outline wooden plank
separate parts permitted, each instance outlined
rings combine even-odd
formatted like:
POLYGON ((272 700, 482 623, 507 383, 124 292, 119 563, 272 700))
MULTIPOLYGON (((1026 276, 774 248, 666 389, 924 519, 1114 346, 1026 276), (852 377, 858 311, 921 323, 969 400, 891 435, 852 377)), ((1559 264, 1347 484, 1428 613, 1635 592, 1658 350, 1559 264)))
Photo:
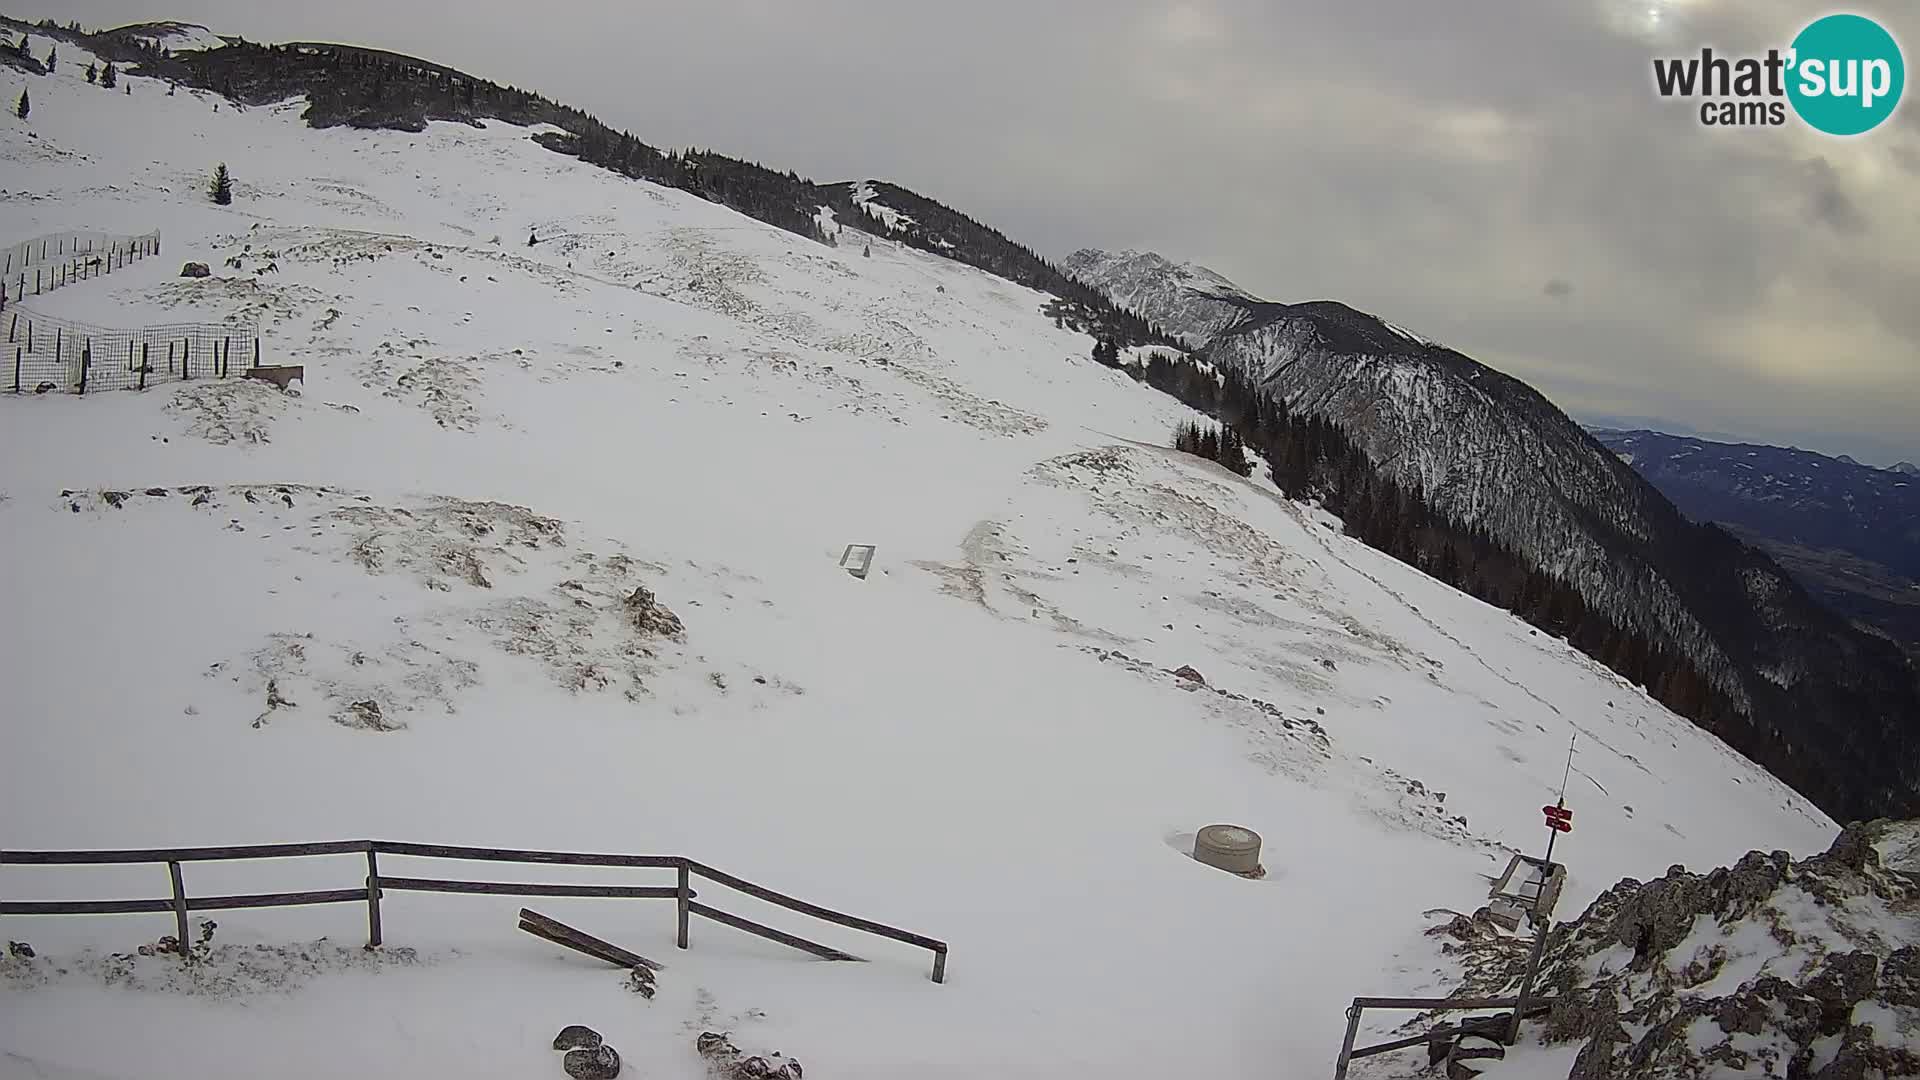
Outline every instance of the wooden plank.
POLYGON ((636 898, 673 899, 679 894, 677 888, 578 884, 505 883, 387 876, 380 879, 382 887, 390 890, 522 896, 636 898))
POLYGON ((1501 1009, 1515 1007, 1516 998, 1508 997, 1409 998, 1358 997, 1353 1000, 1353 1005, 1360 1008, 1383 1009, 1429 1010, 1450 1009, 1501 1009))
POLYGON ((768 927, 697 902, 690 902, 688 908, 692 913, 812 954, 827 960, 840 961, 863 961, 860 957, 768 927))
POLYGON ((366 892, 364 888, 348 889, 188 898, 187 905, 188 910, 222 910, 365 902, 366 892))
POLYGON ((73 901, 12 901, 0 902, 0 915, 106 914, 165 912, 173 910, 173 901, 168 898, 139 900, 73 901))
POLYGON ((607 954, 597 947, 589 945, 569 934, 553 932, 541 924, 523 920, 517 925, 520 930, 553 943, 621 968, 645 967, 645 964, 625 963, 615 955, 607 954))
POLYGON ((945 950, 946 943, 928 937, 822 907, 767 889, 700 863, 688 860, 689 869, 694 873, 762 900, 836 924, 936 951, 945 950))
POLYGON ((368 948, 375 948, 382 944, 381 914, 379 904, 381 893, 381 879, 378 869, 376 852, 370 847, 366 854, 368 867, 366 886, 369 929, 368 948))
POLYGON ((73 865, 177 862, 289 857, 357 853, 369 850, 369 841, 342 841, 329 843, 256 845, 159 849, 85 850, 61 851, 0 851, 0 865, 73 865))
POLYGON ((520 912, 521 929, 552 941, 591 955, 622 968, 643 967, 656 972, 665 970, 664 965, 595 937, 530 909, 523 908, 520 912))
POLYGON ((172 905, 176 916, 177 932, 177 941, 180 953, 183 957, 187 956, 190 943, 189 932, 188 903, 184 890, 181 866, 177 861, 169 861, 168 866, 172 889, 172 905))
POLYGON ((690 874, 688 866, 683 863, 677 870, 677 937, 676 941, 677 947, 683 950, 689 948, 689 928, 690 914, 688 905, 693 895, 689 880, 690 874))
POLYGON ((945 947, 935 951, 931 979, 935 984, 943 984, 945 980, 946 964, 948 953, 945 947))
POLYGON ((1346 1080, 1361 1017, 1363 1010, 1357 1003, 1347 1009, 1348 1021, 1342 1048, 1337 1058, 1333 1075, 1335 1080, 1346 1080))
POLYGON ((636 867, 677 868, 684 860, 674 856, 595 854, 440 845, 430 845, 383 841, 374 841, 374 849, 381 853, 432 858, 549 864, 636 867))

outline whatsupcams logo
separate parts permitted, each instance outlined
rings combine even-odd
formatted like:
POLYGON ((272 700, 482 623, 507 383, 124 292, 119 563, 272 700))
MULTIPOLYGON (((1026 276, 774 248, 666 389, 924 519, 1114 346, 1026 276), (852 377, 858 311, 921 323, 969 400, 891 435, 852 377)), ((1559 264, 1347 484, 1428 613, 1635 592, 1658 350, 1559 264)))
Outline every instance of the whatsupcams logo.
POLYGON ((1801 30, 1786 50, 1769 49, 1765 56, 1727 57, 1704 47, 1698 57, 1654 59, 1655 86, 1662 97, 1700 99, 1698 118, 1705 126, 1778 126, 1786 124, 1789 110, 1814 129, 1836 136, 1858 135, 1876 128, 1894 112, 1904 90, 1904 62, 1893 36, 1872 19, 1852 14, 1835 14, 1818 19, 1801 30))

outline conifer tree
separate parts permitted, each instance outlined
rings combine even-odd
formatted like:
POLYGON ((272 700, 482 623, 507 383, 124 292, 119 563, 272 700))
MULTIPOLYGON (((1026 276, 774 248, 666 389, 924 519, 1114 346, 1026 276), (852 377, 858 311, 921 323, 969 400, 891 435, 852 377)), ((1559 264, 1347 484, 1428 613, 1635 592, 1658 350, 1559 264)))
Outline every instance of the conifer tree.
POLYGON ((27 89, 23 87, 23 89, 16 106, 16 114, 19 119, 24 120, 28 119, 30 111, 30 101, 27 89))
POLYGON ((100 72, 99 85, 104 88, 111 89, 115 87, 117 80, 117 73, 114 65, 110 60, 100 72))
POLYGON ((89 62, 86 72, 86 77, 89 83, 97 83, 99 75, 98 69, 93 62, 89 62))
POLYGON ((210 195, 213 202, 219 205, 230 205, 232 201, 232 182, 225 162, 219 164, 214 174, 210 189, 210 195))

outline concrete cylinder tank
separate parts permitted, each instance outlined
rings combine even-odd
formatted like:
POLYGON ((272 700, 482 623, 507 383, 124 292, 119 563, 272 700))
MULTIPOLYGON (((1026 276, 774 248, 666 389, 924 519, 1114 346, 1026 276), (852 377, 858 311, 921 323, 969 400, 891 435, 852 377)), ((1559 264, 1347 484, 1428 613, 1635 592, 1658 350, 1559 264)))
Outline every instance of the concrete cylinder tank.
POLYGON ((1237 825, 1215 824, 1202 827, 1196 835, 1192 854, 1197 861, 1235 874, 1250 875, 1260 871, 1261 837, 1253 830, 1237 825))

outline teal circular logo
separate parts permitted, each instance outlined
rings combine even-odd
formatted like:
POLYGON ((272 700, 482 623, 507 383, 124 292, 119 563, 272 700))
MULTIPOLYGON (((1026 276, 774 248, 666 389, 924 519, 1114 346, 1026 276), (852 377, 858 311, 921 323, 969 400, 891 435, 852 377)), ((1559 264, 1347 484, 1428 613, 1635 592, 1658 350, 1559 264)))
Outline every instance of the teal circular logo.
POLYGON ((1896 109, 1904 87, 1904 62, 1898 46, 1891 35, 1873 20, 1854 14, 1836 14, 1820 18, 1803 29, 1794 40, 1787 93, 1795 112, 1812 127, 1827 134, 1846 136, 1864 133, 1879 125, 1896 109))

